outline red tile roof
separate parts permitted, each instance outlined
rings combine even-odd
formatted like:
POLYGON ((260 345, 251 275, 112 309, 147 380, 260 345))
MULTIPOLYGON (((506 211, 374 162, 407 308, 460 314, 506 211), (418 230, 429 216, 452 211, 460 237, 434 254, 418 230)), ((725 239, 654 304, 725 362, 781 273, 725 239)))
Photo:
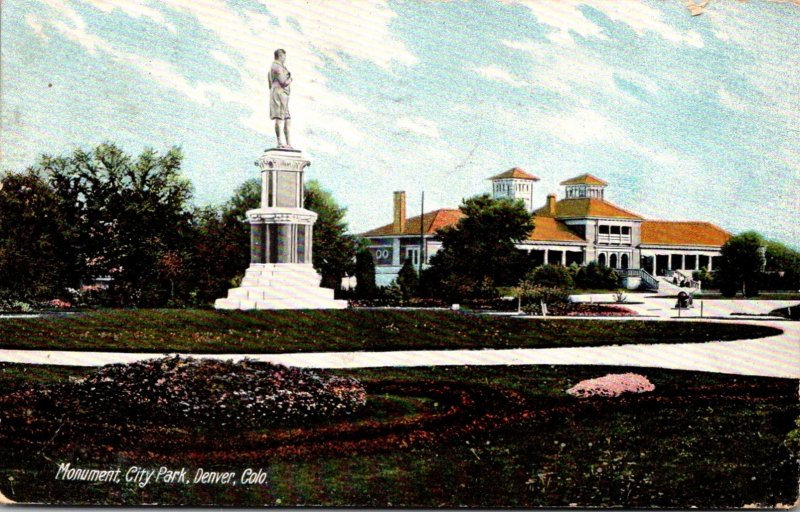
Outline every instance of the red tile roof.
POLYGON ((555 215, 551 215, 546 205, 535 211, 534 215, 560 218, 609 218, 642 219, 642 217, 634 213, 630 212, 602 199, 596 198, 575 198, 571 199, 563 199, 557 202, 555 215))
POLYGON ((587 173, 561 182, 560 185, 577 185, 581 184, 594 185, 600 185, 604 186, 608 185, 608 183, 590 174, 587 173))
MULTIPOLYGON (((423 228, 425 234, 432 235, 440 228, 456 224, 464 215, 459 209, 440 209, 431 212, 425 213, 422 220, 423 228)), ((371 237, 397 235, 420 235, 420 215, 406 220, 405 227, 402 233, 396 233, 393 228, 393 224, 389 224, 363 233, 361 236, 371 237)))
POLYGON ((528 241, 540 241, 545 242, 549 241, 572 242, 585 242, 585 240, 572 231, 566 224, 551 217, 539 216, 534 216, 534 222, 535 228, 528 237, 528 241))
POLYGON ((646 245, 710 246, 715 247, 721 246, 732 236, 729 232, 709 222, 649 221, 641 223, 641 244, 646 245))
POLYGON ((535 181, 539 181, 539 178, 529 173, 518 167, 515 167, 504 172, 490 178, 488 180, 505 179, 513 178, 516 179, 521 179, 535 181))

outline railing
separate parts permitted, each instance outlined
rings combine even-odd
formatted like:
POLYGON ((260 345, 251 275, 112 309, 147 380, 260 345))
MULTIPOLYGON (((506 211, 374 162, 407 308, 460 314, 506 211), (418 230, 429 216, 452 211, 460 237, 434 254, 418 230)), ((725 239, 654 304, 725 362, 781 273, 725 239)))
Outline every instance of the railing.
POLYGON ((625 269, 613 269, 620 277, 639 277, 644 285, 648 288, 655 291, 659 289, 659 282, 651 275, 643 269, 632 269, 629 268, 625 269))
POLYGON ((668 269, 664 271, 664 277, 668 280, 672 282, 677 286, 681 283, 686 283, 685 287, 691 288, 699 292, 701 289, 702 283, 695 280, 689 275, 680 270, 674 270, 668 269), (674 283, 676 276, 679 282, 678 284, 674 283))
POLYGON ((631 245, 631 235, 603 234, 598 234, 597 238, 597 242, 602 244, 619 245, 631 245))
POLYGON ((643 269, 639 269, 641 278, 642 279, 642 283, 650 289, 656 291, 659 289, 659 283, 657 279, 653 276, 643 269))

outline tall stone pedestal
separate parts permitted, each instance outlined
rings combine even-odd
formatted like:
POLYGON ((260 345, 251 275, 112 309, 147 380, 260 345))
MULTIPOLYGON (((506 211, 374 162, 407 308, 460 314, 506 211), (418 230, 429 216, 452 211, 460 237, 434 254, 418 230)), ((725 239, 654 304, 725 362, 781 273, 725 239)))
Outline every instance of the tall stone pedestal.
POLYGON ((261 169, 261 207, 247 212, 248 220, 251 226, 250 249, 250 264, 240 286, 229 290, 227 298, 218 299, 215 303, 216 309, 341 309, 347 306, 346 301, 334 300, 334 290, 320 287, 321 277, 312 266, 312 243, 313 225, 317 217, 316 213, 303 208, 304 186, 304 170, 310 163, 298 149, 270 149, 265 152, 256 163, 261 169))

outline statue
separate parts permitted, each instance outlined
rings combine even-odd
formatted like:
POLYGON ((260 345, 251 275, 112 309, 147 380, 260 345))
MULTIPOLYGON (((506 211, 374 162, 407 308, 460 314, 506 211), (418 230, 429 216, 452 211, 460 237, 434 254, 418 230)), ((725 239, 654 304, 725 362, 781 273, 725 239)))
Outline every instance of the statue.
POLYGON ((271 92, 270 97, 270 117, 275 120, 275 129, 278 147, 281 148, 291 148, 290 137, 290 132, 291 118, 288 105, 290 93, 290 85, 292 81, 291 74, 286 68, 284 64, 286 57, 286 53, 284 49, 279 49, 274 52, 274 58, 269 75, 271 92), (284 135, 285 143, 281 144, 281 131, 284 135))

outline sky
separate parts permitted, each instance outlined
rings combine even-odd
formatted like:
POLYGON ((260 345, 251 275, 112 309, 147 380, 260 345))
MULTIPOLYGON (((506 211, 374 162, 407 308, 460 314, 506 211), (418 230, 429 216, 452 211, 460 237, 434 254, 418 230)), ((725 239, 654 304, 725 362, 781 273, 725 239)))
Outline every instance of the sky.
POLYGON ((134 155, 149 147, 162 152, 177 144, 185 153, 183 171, 193 184, 195 205, 223 204, 241 183, 259 175, 254 163, 264 149, 275 146, 267 77, 275 48, 287 49, 286 65, 294 79, 290 104, 293 122, 292 142, 312 160, 306 179, 317 179, 346 210, 351 232, 359 232, 392 222, 392 191, 406 190, 409 212, 418 212, 421 192, 425 192, 425 210, 457 207, 463 198, 490 191, 488 177, 517 166, 539 177, 534 202, 544 204, 548 192, 564 196, 560 181, 588 172, 609 182, 605 199, 650 219, 709 221, 735 233, 753 229, 772 239, 800 248, 800 6, 792 2, 712 0, 702 15, 692 17, 683 0, 630 1, 626 0, 341 1, 267 0, 1 0, 0 13, 0 169, 21 170, 35 163, 41 154, 58 155, 112 141, 134 155))

